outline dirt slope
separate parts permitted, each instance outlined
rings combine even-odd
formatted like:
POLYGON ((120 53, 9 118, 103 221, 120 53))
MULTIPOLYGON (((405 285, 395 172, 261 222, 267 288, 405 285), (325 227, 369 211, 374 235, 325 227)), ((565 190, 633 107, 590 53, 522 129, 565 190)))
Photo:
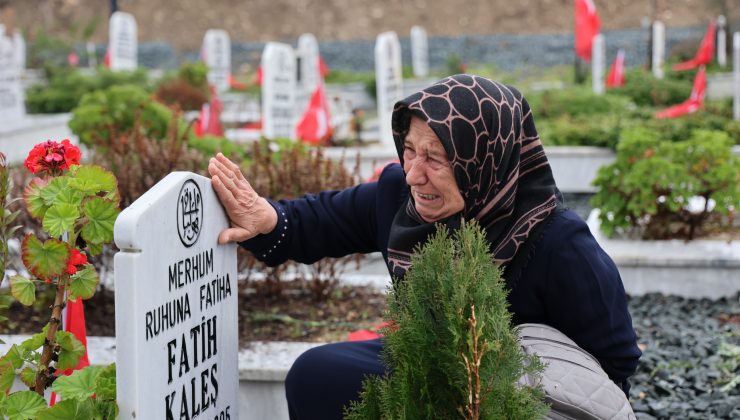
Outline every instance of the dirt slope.
MULTIPOLYGON (((212 28, 225 28, 236 41, 292 40, 303 32, 313 32, 320 40, 371 39, 383 30, 394 30, 406 38, 411 25, 424 25, 430 36, 497 33, 565 33, 573 30, 573 0, 117 0, 120 9, 134 14, 138 21, 140 42, 164 41, 180 48, 198 48, 205 30, 212 28)), ((740 21, 740 0, 593 0, 601 17, 603 30, 638 27, 643 16, 657 16, 669 26, 701 25, 724 11, 735 22, 740 21)), ((15 5, 19 25, 24 28, 43 27, 57 34, 68 34, 70 28, 82 25, 97 16, 100 20, 92 40, 101 43, 106 37, 109 0, 11 0, 15 5)))

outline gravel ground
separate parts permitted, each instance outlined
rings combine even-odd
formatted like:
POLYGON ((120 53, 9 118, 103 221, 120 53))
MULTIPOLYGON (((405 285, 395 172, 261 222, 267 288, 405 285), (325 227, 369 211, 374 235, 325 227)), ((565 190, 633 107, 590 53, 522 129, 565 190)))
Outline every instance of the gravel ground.
POLYGON ((696 300, 656 294, 630 298, 630 306, 634 325, 643 354, 637 372, 631 379, 630 400, 638 419, 740 419, 740 383, 722 389, 728 380, 740 374, 740 344, 740 295, 715 301, 706 299, 696 300), (733 353, 733 356, 721 354, 720 348, 724 348, 723 353, 733 353))

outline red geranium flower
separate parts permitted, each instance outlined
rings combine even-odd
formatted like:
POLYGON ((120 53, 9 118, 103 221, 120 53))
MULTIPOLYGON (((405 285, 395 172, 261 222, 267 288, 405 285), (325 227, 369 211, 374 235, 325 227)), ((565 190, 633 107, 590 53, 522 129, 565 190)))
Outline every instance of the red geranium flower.
POLYGON ((86 255, 75 248, 73 248, 70 255, 69 259, 67 263, 67 267, 66 272, 71 275, 75 274, 80 266, 82 266, 88 263, 86 255))
POLYGON ((35 145, 24 162, 24 166, 32 173, 41 175, 45 174, 54 175, 59 175, 72 165, 79 165, 81 154, 79 148, 71 143, 68 138, 59 143, 51 140, 35 145))

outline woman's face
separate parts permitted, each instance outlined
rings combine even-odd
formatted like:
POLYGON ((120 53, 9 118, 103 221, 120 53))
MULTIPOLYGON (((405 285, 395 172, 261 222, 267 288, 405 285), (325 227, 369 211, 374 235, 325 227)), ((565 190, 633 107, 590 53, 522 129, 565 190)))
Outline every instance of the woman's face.
POLYGON ((432 129, 420 118, 413 116, 404 142, 403 163, 406 176, 406 181, 410 188, 418 212, 426 222, 433 222, 443 219, 463 210, 464 202, 455 180, 451 165, 441 142, 432 129))

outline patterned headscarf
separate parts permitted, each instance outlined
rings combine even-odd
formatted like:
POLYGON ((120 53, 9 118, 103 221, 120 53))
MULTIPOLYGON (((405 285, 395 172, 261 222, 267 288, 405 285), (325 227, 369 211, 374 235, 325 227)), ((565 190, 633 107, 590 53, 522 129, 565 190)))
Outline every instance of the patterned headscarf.
MULTIPOLYGON (((403 165, 403 143, 409 128, 412 115, 421 118, 435 133, 440 140, 451 163, 456 182, 464 201, 464 211, 436 223, 446 224, 453 231, 459 226, 461 217, 467 220, 475 219, 485 230, 494 262, 505 265, 519 252, 528 252, 521 249, 535 227, 547 218, 562 201, 534 124, 532 113, 526 99, 515 89, 475 75, 456 75, 447 78, 396 103, 392 118, 393 135, 398 154, 403 165)), ((391 230, 388 247, 389 268, 395 276, 402 277, 410 266, 410 257, 416 245, 423 242, 436 229, 434 223, 425 223, 416 210, 410 193, 407 201, 395 216, 391 230)))

